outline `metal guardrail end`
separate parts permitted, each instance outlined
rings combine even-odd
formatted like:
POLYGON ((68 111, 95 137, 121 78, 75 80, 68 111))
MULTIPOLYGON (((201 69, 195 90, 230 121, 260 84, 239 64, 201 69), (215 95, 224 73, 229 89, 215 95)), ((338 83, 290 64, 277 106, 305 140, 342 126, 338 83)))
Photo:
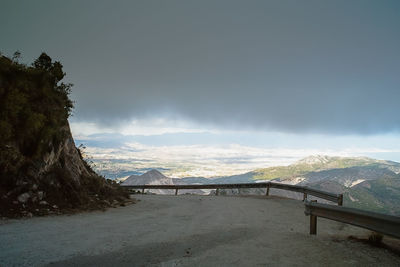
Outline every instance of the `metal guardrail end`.
POLYGON ((306 216, 312 215, 311 214, 310 203, 311 203, 310 201, 306 199, 304 202, 305 206, 305 210, 304 212, 306 216))

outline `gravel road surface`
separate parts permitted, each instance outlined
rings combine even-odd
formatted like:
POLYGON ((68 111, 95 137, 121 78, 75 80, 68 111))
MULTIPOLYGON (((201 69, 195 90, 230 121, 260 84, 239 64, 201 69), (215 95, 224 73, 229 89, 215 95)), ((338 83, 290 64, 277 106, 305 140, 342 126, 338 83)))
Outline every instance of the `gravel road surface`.
POLYGON ((400 266, 400 257, 385 249, 375 248, 365 244, 347 239, 348 235, 365 236, 370 231, 323 219, 318 219, 318 236, 309 236, 309 217, 304 215, 304 206, 301 201, 270 197, 206 196, 184 195, 175 196, 155 195, 135 195, 139 202, 133 205, 108 210, 104 212, 94 212, 71 215, 0 221, 0 266, 176 266, 400 266))

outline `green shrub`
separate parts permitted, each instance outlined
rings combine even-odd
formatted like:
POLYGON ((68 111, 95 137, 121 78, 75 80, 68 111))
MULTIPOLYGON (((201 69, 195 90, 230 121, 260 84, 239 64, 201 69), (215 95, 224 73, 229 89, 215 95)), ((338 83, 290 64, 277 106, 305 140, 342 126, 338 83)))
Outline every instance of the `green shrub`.
POLYGON ((35 159, 42 156, 46 152, 47 144, 62 140, 59 129, 65 125, 73 107, 73 103, 69 98, 70 89, 72 85, 60 82, 65 75, 62 69, 62 64, 59 62, 52 62, 51 58, 43 52, 31 67, 19 63, 4 56, 0 56, 0 146, 13 145, 26 157, 35 159))
POLYGON ((371 243, 375 245, 378 245, 382 243, 383 239, 383 235, 379 233, 375 232, 372 232, 368 237, 368 241, 371 243))

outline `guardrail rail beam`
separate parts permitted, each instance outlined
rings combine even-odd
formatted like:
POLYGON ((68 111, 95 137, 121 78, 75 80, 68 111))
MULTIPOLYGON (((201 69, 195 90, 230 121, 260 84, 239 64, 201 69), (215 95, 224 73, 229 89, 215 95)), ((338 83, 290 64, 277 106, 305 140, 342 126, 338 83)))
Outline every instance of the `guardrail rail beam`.
MULTIPOLYGON (((346 207, 323 204, 306 201, 305 206, 305 214, 312 216, 325 218, 336 221, 353 225, 398 238, 400 238, 400 217, 367 211, 351 208, 346 207)), ((311 230, 311 224, 313 224, 310 219, 310 234, 313 234, 311 230)), ((315 224, 315 234, 316 232, 316 222, 315 224)))
MULTIPOLYGON (((182 185, 120 185, 123 187, 129 189, 135 189, 142 190, 142 193, 144 193, 145 189, 173 189, 178 190, 185 189, 216 189, 216 195, 219 195, 219 189, 229 189, 252 188, 266 188, 266 195, 268 196, 270 193, 270 188, 285 190, 301 193, 303 193, 304 200, 310 195, 323 199, 337 203, 338 205, 342 205, 344 196, 310 188, 303 186, 293 185, 271 182, 264 182, 262 183, 250 183, 228 184, 204 184, 182 185)), ((174 192, 177 194, 177 191, 174 192)))

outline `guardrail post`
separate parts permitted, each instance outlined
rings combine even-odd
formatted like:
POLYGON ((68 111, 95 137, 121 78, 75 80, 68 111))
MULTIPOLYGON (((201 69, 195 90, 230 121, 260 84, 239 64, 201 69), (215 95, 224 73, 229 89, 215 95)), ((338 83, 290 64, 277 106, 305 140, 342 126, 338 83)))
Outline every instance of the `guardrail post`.
POLYGON ((316 235, 317 231, 317 216, 313 215, 310 215, 310 235, 316 235))
POLYGON ((175 190, 175 195, 179 194, 178 193, 178 189, 175 190))
POLYGON ((341 194, 339 195, 338 204, 339 206, 343 206, 343 194, 341 194))
POLYGON ((219 195, 219 188, 217 188, 216 191, 216 195, 219 195))
POLYGON ((142 194, 144 194, 144 189, 145 191, 144 187, 142 190, 142 194))
MULTIPOLYGON (((317 233, 317 216, 315 215, 310 214, 310 235, 316 235, 317 233)), ((318 201, 316 200, 312 200, 310 201, 315 203, 318 201)))
POLYGON ((269 192, 270 186, 268 183, 266 190, 266 196, 269 196, 269 192))
POLYGON ((307 198, 307 193, 304 193, 303 196, 303 203, 307 198))

